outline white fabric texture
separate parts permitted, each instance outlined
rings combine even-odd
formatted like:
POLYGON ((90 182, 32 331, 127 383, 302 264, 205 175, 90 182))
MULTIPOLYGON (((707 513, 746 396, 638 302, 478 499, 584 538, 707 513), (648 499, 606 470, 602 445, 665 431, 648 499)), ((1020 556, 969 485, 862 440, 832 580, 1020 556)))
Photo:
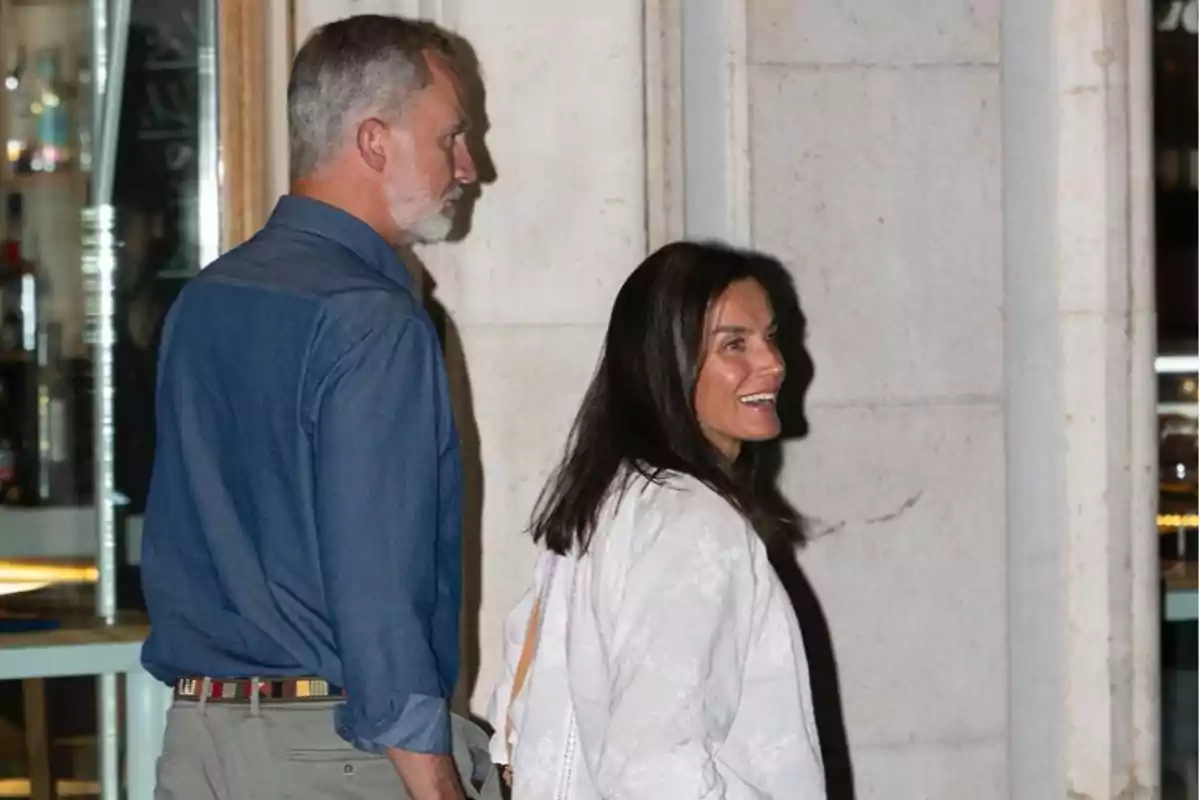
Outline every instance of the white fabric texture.
POLYGON ((816 800, 825 794, 806 658, 796 617, 759 538, 740 514, 712 490, 691 477, 674 476, 656 484, 638 476, 606 506, 590 548, 582 558, 543 552, 537 564, 533 586, 505 622, 505 672, 487 712, 496 732, 490 747, 495 762, 513 766, 513 800, 816 800), (541 620, 527 682, 511 708, 512 734, 508 742, 503 738, 512 684, 534 598, 541 597, 541 620))

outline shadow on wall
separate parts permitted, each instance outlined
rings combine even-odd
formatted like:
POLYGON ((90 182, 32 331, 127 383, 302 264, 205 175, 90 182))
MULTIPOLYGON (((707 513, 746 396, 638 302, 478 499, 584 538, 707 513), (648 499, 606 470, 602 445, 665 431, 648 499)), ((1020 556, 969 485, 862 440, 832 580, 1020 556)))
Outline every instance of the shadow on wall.
MULTIPOLYGON (((463 479, 461 656, 459 680, 454 699, 454 709, 466 717, 480 668, 479 629, 482 583, 482 522, 484 483, 478 428, 474 411, 474 401, 461 337, 453 318, 436 297, 436 282, 417 255, 409 249, 400 255, 421 286, 425 307, 437 330, 442 345, 454 414, 460 438, 463 479)), ((475 205, 484 187, 496 181, 498 175, 484 139, 490 126, 486 109, 486 96, 481 69, 475 49, 464 38, 453 36, 457 55, 455 67, 461 82, 461 98, 470 126, 466 143, 476 166, 478 183, 467 188, 458 205, 455 222, 449 241, 460 241, 469 234, 475 205)))
MULTIPOLYGON (((829 800, 855 800, 853 767, 844 722, 837 662, 827 621, 819 600, 798 562, 796 552, 790 550, 772 553, 771 561, 789 596, 799 622, 808 659, 816 725, 819 735, 829 800)), ((784 441, 803 439, 810 430, 804 401, 815 374, 815 367, 806 345, 806 322, 792 276, 780 265, 768 292, 775 299, 778 327, 777 342, 787 368, 787 376, 777 402, 783 429, 781 440, 773 450, 774 470, 777 478, 783 464, 782 451, 784 441)), ((790 506, 789 501, 777 492, 774 502, 790 506)))
POLYGON ((455 710, 463 716, 470 716, 469 703, 477 681, 481 661, 479 617, 482 601, 482 525, 484 482, 479 433, 475 418, 473 394, 462 341, 456 325, 446 310, 434 297, 435 283, 426 271, 425 276, 425 305, 438 331, 443 347, 454 414, 459 433, 463 474, 462 577, 461 647, 460 676, 454 700, 455 710))
POLYGON ((478 182, 466 188, 458 209, 455 223, 448 241, 457 242, 465 238, 470 232, 474 209, 484 187, 494 183, 498 178, 498 173, 484 140, 491 124, 486 109, 486 89, 482 76, 482 68, 474 49, 464 38, 456 37, 457 62, 455 66, 461 82, 462 90, 460 98, 470 126, 466 134, 466 143, 476 168, 478 182))
POLYGON ((474 410, 474 399, 461 336, 451 315, 435 296, 436 282, 419 257, 410 248, 401 251, 401 258, 421 288, 424 306, 436 329, 442 348, 455 422, 458 429, 463 482, 462 527, 462 575, 460 629, 460 664, 459 677, 452 703, 453 710, 465 717, 470 717, 469 702, 477 681, 480 665, 480 635, 479 620, 482 598, 482 523, 484 483, 479 433, 474 410))

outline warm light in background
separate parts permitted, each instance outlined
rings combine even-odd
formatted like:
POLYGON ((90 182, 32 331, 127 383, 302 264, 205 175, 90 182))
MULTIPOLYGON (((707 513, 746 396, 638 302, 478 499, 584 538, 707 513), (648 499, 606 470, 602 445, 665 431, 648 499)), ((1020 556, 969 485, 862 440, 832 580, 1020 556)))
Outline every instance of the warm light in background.
POLYGON ((33 591, 55 584, 72 583, 95 583, 98 579, 98 568, 94 565, 70 565, 12 561, 0 561, 0 595, 7 595, 33 591))
POLYGON ((0 561, 0 582, 43 581, 50 583, 95 583, 98 579, 98 568, 93 565, 63 565, 32 562, 0 561))
POLYGON ((1157 523, 1160 530, 1171 530, 1181 528, 1193 528, 1200 527, 1200 515, 1196 514, 1160 514, 1157 518, 1157 523))

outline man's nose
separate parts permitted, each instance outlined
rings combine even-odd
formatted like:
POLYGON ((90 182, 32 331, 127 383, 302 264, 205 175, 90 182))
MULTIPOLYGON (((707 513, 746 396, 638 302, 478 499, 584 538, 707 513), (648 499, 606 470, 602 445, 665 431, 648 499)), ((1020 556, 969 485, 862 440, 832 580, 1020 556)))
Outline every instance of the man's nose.
POLYGON ((458 152, 455 158, 454 178, 456 182, 467 185, 476 183, 478 179, 478 174, 475 162, 469 147, 465 141, 460 141, 458 145, 458 152))

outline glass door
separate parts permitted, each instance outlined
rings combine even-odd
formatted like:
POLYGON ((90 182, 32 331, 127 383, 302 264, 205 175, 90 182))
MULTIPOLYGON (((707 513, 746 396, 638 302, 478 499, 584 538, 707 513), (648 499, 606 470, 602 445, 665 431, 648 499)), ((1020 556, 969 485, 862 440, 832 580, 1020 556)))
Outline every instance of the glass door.
MULTIPOLYGON (((140 515, 144 506, 154 445, 153 400, 156 355, 164 315, 184 282, 215 257, 220 245, 216 52, 217 0, 0 0, 0 139, 5 147, 0 170, 0 651, 7 636, 36 631, 63 632, 63 641, 124 630, 131 640, 146 624, 139 586, 140 515)), ((116 796, 120 786, 118 676, 0 681, 0 796, 116 796)))
POLYGON ((1197 726, 1197 509, 1198 496, 1197 455, 1200 385, 1200 361, 1197 338, 1197 89, 1197 0, 1155 0, 1157 28, 1154 41, 1154 135, 1156 163, 1156 264, 1159 358, 1160 505, 1158 523, 1163 590, 1162 638, 1163 800, 1194 800, 1198 797, 1197 726))

